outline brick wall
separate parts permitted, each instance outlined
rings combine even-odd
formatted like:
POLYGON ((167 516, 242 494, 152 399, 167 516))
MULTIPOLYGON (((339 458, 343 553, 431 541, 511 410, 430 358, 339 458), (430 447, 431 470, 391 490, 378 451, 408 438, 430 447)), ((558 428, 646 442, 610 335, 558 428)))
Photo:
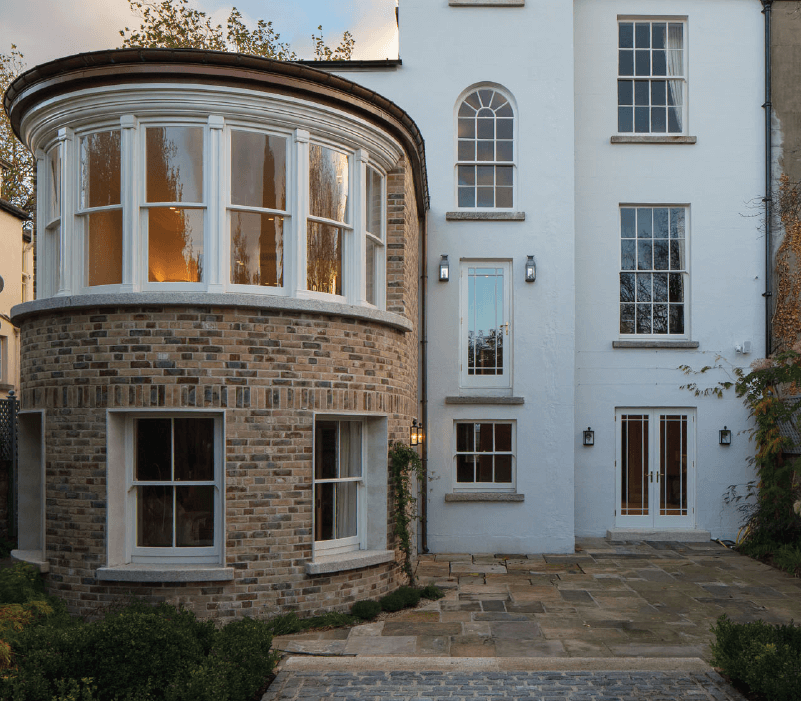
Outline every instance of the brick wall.
MULTIPOLYGON (((380 596, 404 582, 397 562, 331 575, 307 576, 303 565, 312 555, 312 474, 313 412, 367 412, 387 415, 390 441, 407 441, 411 419, 417 415, 418 331, 405 332, 374 322, 325 314, 222 307, 135 306, 44 312, 22 322, 22 409, 46 411, 46 556, 51 567, 47 580, 51 592, 65 598, 71 611, 85 616, 132 595, 185 604, 202 616, 272 615, 289 609, 307 613, 346 608, 355 600, 380 596), (233 583, 129 584, 97 581, 94 570, 106 563, 106 420, 107 408, 221 408, 226 416, 225 457, 226 565, 236 569, 233 583)), ((417 322, 418 231, 411 178, 404 167, 389 177, 387 308, 417 322)), ((389 524, 389 549, 395 545, 389 524)))

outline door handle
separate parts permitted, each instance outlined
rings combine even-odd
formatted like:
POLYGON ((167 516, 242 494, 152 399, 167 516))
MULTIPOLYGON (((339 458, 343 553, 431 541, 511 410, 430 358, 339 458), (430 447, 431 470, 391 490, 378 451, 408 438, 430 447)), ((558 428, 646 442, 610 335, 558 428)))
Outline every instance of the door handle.
POLYGON ((505 328, 506 335, 508 335, 509 331, 509 322, 507 322, 500 325, 500 328, 503 329, 505 328))

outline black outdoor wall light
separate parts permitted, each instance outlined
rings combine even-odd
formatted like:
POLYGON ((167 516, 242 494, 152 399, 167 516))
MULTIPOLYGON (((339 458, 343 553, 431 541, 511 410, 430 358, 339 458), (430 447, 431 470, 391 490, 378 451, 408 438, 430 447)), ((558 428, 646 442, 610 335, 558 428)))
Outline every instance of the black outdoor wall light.
POLYGON ((449 282, 449 270, 448 255, 441 255, 441 260, 439 266, 439 282, 449 282))
POLYGON ((536 268, 534 260, 533 255, 528 255, 527 260, 525 266, 525 281, 532 283, 536 280, 536 268))
POLYGON ((719 444, 727 446, 731 444, 731 431, 725 425, 723 429, 719 431, 719 444))
POLYGON ((583 444, 585 447, 594 446, 594 431, 589 426, 588 429, 583 432, 583 444))
POLYGON ((416 418, 414 418, 410 430, 410 446, 415 447, 421 442, 422 436, 421 426, 418 423, 416 418))

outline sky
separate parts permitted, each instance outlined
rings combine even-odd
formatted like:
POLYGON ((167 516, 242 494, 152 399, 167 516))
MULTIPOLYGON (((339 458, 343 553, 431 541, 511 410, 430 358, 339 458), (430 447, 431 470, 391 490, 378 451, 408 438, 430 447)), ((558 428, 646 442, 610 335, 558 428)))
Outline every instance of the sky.
MULTIPOLYGON (((373 59, 398 58, 398 47, 395 20, 395 0, 200 0, 190 0, 190 5, 207 13, 215 24, 225 25, 232 6, 237 7, 248 26, 254 27, 257 19, 273 22, 273 27, 301 58, 313 58, 311 34, 322 24, 326 43, 333 48, 338 44, 345 30, 351 31, 356 40, 353 59, 373 59)), ((8 53, 14 43, 23 54, 27 68, 75 53, 116 48, 123 42, 118 30, 125 28, 138 29, 141 21, 131 13, 128 0, 0 0, 0 53, 8 53)))

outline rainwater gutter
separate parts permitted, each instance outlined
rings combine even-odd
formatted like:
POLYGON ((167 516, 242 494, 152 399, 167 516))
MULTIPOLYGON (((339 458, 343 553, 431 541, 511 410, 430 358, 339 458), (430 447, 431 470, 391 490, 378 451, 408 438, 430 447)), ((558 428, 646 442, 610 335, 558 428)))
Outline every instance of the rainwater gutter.
POLYGON ((427 288, 428 278, 427 241, 428 237, 427 228, 427 216, 425 210, 420 218, 421 224, 420 228, 422 241, 420 254, 422 263, 421 267, 420 304, 420 333, 421 393, 421 422, 423 429, 423 436, 421 453, 422 471, 422 478, 420 487, 421 493, 419 497, 420 533, 420 552, 425 553, 429 552, 427 540, 427 511, 428 477, 427 463, 429 430, 428 421, 428 404, 427 397, 428 371, 427 352, 428 348, 427 327, 427 288))

